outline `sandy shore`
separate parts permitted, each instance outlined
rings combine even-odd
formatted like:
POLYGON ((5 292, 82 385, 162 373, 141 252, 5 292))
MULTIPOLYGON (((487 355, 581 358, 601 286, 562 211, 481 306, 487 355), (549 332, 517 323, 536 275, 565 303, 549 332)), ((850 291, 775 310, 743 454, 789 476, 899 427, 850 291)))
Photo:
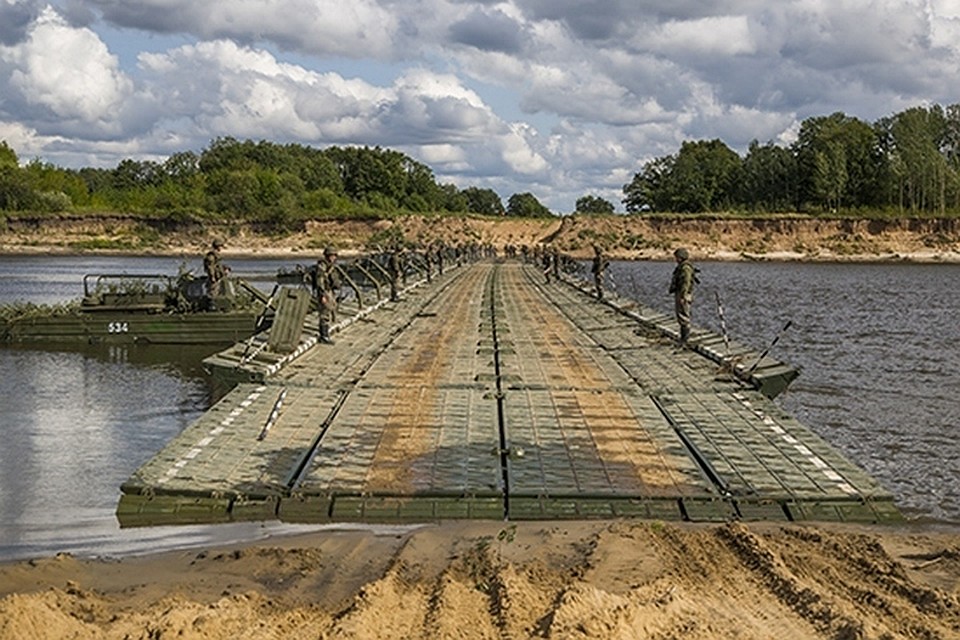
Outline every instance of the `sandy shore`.
POLYGON ((117 214, 98 216, 72 216, 35 220, 11 219, 0 225, 0 254, 93 254, 168 255, 199 259, 207 250, 212 237, 226 241, 225 257, 287 258, 302 262, 316 259, 327 245, 337 246, 344 255, 389 243, 401 236, 407 242, 424 245, 442 240, 450 246, 465 243, 493 244, 496 248, 549 245, 577 258, 591 258, 594 245, 602 246, 611 258, 628 260, 672 260, 672 250, 685 245, 695 260, 751 261, 960 263, 960 222, 956 219, 901 219, 879 220, 785 216, 753 218, 720 217, 578 216, 546 219, 408 216, 385 220, 308 220, 301 231, 270 234, 250 223, 193 225, 147 233, 145 219, 117 214))
POLYGON ((759 523, 700 525, 629 521, 597 522, 455 522, 411 528, 380 535, 370 531, 324 531, 256 543, 115 560, 82 560, 64 556, 0 565, 0 638, 151 638, 532 638, 960 638, 960 529, 759 523))

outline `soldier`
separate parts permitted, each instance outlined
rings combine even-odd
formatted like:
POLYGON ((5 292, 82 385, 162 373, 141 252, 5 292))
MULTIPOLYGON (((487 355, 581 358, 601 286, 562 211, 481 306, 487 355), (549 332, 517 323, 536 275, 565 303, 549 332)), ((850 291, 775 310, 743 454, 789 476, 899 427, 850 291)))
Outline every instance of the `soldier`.
POLYGON ((393 245, 388 253, 387 269, 390 280, 390 300, 394 302, 399 301, 399 281, 402 275, 402 266, 399 246, 393 245))
POLYGON ((552 264, 552 260, 553 256, 552 251, 548 249, 544 249, 541 254, 541 260, 542 268, 545 278, 546 284, 550 284, 551 280, 551 274, 553 273, 552 264))
POLYGON ((324 248, 323 259, 318 260, 313 276, 312 287, 317 300, 319 323, 319 332, 318 339, 321 344, 333 344, 330 334, 330 326, 336 320, 337 293, 341 285, 336 265, 337 251, 332 247, 324 248))
POLYGON ((691 309, 694 285, 699 282, 696 275, 698 271, 689 260, 688 250, 684 248, 677 248, 674 253, 677 264, 674 270, 669 290, 675 296, 675 312, 680 331, 680 345, 686 346, 690 335, 691 317, 691 309))
POLYGON ((591 269, 594 279, 595 289, 598 300, 602 300, 604 295, 603 290, 604 273, 610 263, 603 254, 602 250, 598 245, 594 245, 594 256, 591 269))
POLYGON ((222 263, 220 252, 225 243, 219 239, 214 239, 211 248, 206 254, 203 261, 204 271, 207 278, 207 294, 212 299, 221 295, 223 281, 230 269, 222 263))
POLYGON ((423 262, 425 271, 426 279, 428 283, 432 282, 433 261, 430 254, 430 250, 429 246, 422 249, 423 258, 423 262))
POLYGON ((446 251, 446 247, 444 241, 438 241, 435 248, 435 257, 438 268, 439 275, 442 276, 444 272, 444 260, 446 251))

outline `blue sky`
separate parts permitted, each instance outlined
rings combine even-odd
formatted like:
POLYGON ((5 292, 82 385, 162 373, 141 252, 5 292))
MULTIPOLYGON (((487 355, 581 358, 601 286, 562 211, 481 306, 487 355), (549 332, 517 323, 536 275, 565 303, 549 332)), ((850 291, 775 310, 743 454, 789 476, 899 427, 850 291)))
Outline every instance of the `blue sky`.
POLYGON ((742 154, 750 141, 790 143, 802 119, 841 111, 869 122, 916 105, 960 103, 960 3, 956 0, 577 0, 202 0, 0 0, 0 135, 24 161, 36 158, 65 167, 112 167, 125 158, 161 161, 179 150, 201 151, 215 138, 225 136, 311 145, 378 145, 400 150, 432 167, 439 181, 494 189, 504 198, 528 191, 558 214, 571 211, 577 198, 587 194, 603 196, 621 208, 622 187, 649 159, 676 152, 682 141, 719 138, 742 154))

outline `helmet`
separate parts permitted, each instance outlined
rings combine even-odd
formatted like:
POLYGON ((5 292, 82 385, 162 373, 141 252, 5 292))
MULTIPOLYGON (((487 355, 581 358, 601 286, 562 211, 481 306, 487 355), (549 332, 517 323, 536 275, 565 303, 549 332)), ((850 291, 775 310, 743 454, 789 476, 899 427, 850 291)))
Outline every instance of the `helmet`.
POLYGON ((223 247, 224 246, 224 242, 223 241, 219 239, 215 239, 212 243, 212 247, 215 249, 219 249, 223 247))
POLYGON ((689 251, 685 248, 679 248, 674 251, 675 257, 680 259, 685 260, 689 258, 689 251))
POLYGON ((325 257, 334 256, 338 256, 337 251, 334 247, 330 246, 328 246, 323 250, 323 254, 325 257))

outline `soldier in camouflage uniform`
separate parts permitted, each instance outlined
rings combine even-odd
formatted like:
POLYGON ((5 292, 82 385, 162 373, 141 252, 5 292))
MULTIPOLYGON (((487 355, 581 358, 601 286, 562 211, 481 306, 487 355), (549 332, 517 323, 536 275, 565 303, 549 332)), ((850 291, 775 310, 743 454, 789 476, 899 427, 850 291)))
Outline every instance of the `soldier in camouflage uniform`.
POLYGON ((691 312, 694 284, 699 282, 696 275, 697 270, 689 260, 688 250, 684 248, 678 248, 674 253, 677 265, 674 270, 669 290, 675 296, 675 312, 680 331, 680 344, 686 346, 690 335, 691 312))
POLYGON ((221 240, 217 239, 212 242, 211 250, 206 253, 203 261, 204 271, 207 278, 207 294, 212 299, 221 295, 222 291, 222 282, 229 271, 229 267, 225 266, 222 261, 220 255, 220 251, 224 244, 221 240))
POLYGON ((609 264, 609 262, 598 245, 594 245, 594 257, 592 263, 591 271, 593 275, 596 295, 599 300, 603 300, 604 294, 603 286, 604 284, 604 274, 609 264))
POLYGON ((337 251, 332 247, 326 247, 322 259, 318 261, 314 272, 312 285, 317 301, 319 320, 319 342, 325 344, 333 344, 330 334, 330 326, 336 320, 337 294, 341 285, 340 278, 336 267, 337 251))
POLYGON ((399 282, 403 272, 401 250, 398 245, 393 245, 388 253, 387 262, 387 269, 390 280, 390 300, 394 302, 399 301, 399 282))

